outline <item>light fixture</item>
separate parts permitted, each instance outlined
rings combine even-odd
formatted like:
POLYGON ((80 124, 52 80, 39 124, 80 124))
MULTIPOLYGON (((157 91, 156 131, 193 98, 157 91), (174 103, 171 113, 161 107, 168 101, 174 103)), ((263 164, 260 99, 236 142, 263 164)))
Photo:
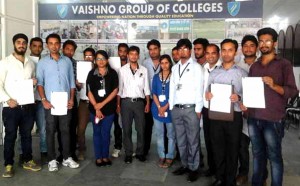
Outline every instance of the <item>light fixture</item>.
POLYGON ((145 0, 126 0, 126 2, 133 4, 145 4, 149 1, 145 0))

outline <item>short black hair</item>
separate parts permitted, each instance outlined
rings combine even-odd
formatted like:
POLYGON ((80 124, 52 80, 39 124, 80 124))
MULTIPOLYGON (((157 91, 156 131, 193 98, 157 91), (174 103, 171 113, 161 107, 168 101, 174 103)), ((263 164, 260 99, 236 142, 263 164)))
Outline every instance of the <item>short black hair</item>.
POLYGON ((132 51, 136 51, 139 55, 140 53, 140 51, 139 47, 135 46, 130 46, 128 50, 128 53, 132 51))
POLYGON ((86 52, 91 52, 94 57, 95 55, 95 50, 93 48, 90 47, 86 48, 83 52, 84 56, 86 52))
POLYGON ((176 46, 178 49, 184 46, 188 48, 190 51, 192 48, 192 44, 190 40, 186 38, 182 39, 181 39, 177 42, 176 46))
POLYGON ((99 54, 103 56, 107 61, 109 57, 106 51, 102 50, 98 50, 95 55, 96 56, 99 54))
POLYGON ((261 28, 263 29, 258 30, 257 35, 258 39, 261 35, 267 35, 265 34, 270 35, 272 36, 272 40, 275 42, 277 42, 278 34, 273 28, 267 27, 265 28, 261 28))
MULTIPOLYGON (((167 59, 170 65, 170 71, 172 67, 172 64, 173 66, 172 60, 170 56, 171 55, 165 54, 161 56, 160 55, 159 61, 160 63, 163 59, 167 59)), ((160 68, 160 71, 162 71, 162 68, 160 68)))
POLYGON ((68 44, 73 46, 75 51, 77 48, 77 43, 76 45, 75 41, 71 40, 66 40, 63 44, 63 49, 67 46, 65 45, 69 45, 68 44))
POLYGON ((147 48, 149 51, 149 47, 152 45, 154 45, 158 47, 159 48, 161 48, 161 45, 159 41, 155 39, 150 40, 147 44, 147 48))
POLYGON ((33 42, 41 42, 43 45, 43 42, 41 38, 39 37, 33 37, 35 38, 31 38, 29 46, 30 45, 31 46, 33 42))
POLYGON ((218 45, 214 44, 208 44, 207 47, 215 47, 215 48, 217 51, 217 53, 220 53, 220 49, 218 45))
POLYGON ((119 43, 118 48, 118 50, 122 47, 126 48, 128 52, 129 47, 128 46, 126 43, 119 43))
POLYGON ((179 49, 175 46, 175 47, 172 48, 172 51, 177 50, 179 49))
POLYGON ((242 46, 248 41, 249 41, 253 42, 256 46, 257 47, 258 46, 258 42, 255 36, 253 35, 245 35, 242 40, 241 44, 242 46))
POLYGON ((56 38, 59 42, 60 43, 61 43, 61 39, 59 35, 55 33, 53 33, 49 34, 46 38, 46 43, 48 44, 49 37, 50 38, 56 38))
POLYGON ((204 49, 204 51, 209 43, 209 41, 205 38, 198 38, 194 40, 193 45, 200 44, 203 46, 204 49))
POLYGON ((239 50, 238 49, 238 42, 236 40, 232 39, 224 39, 221 43, 221 49, 222 47, 225 43, 230 43, 234 44, 235 48, 235 51, 239 50))

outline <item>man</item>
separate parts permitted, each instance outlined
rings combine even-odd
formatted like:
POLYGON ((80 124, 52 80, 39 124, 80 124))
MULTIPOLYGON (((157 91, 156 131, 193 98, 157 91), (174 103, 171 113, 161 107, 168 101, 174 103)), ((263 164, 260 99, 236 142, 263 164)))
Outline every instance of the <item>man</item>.
MULTIPOLYGON (((77 128, 78 140, 78 148, 79 152, 78 159, 79 160, 81 161, 85 159, 85 154, 86 148, 85 141, 85 133, 87 125, 89 122, 89 115, 90 113, 88 108, 89 102, 89 100, 86 94, 86 84, 84 83, 79 83, 77 84, 81 87, 79 91, 79 97, 78 116, 78 124, 77 128)), ((86 48, 83 52, 84 56, 84 60, 88 62, 91 62, 92 67, 93 66, 95 58, 95 50, 92 48, 86 48)))
POLYGON ((136 158, 142 162, 146 161, 144 154, 145 115, 144 112, 147 113, 150 109, 150 93, 148 77, 148 73, 146 68, 138 64, 139 55, 140 51, 138 47, 134 46, 131 46, 128 51, 128 63, 122 67, 119 72, 119 89, 117 103, 117 114, 121 111, 123 132, 123 140, 125 151, 125 163, 132 163, 133 148, 132 139, 132 126, 133 118, 135 121, 135 128, 137 132, 136 158), (145 103, 145 97, 146 99, 146 106, 145 103), (120 100, 122 101, 120 106, 120 100))
MULTIPOLYGON (((204 106, 202 110, 203 126, 204 136, 207 153, 207 158, 208 170, 205 171, 205 176, 209 177, 214 175, 215 173, 215 164, 213 156, 212 146, 211 141, 210 130, 211 122, 208 116, 208 101, 205 100, 205 91, 203 95, 204 101, 204 106)), ((204 71, 204 90, 208 89, 207 88, 208 78, 210 73, 221 65, 221 61, 219 59, 220 54, 220 50, 218 46, 214 44, 210 44, 206 46, 205 54, 206 62, 204 66, 203 65, 204 71)))
POLYGON ((205 54, 206 47, 209 43, 207 39, 205 38, 198 38, 193 42, 194 48, 194 53, 196 61, 202 66, 204 65, 206 61, 205 54))
MULTIPOLYGON (((74 100, 74 106, 73 106, 71 111, 72 111, 70 127, 70 152, 73 159, 73 160, 78 161, 76 154, 77 139, 76 130, 78 123, 78 104, 76 96, 77 94, 77 88, 78 90, 81 88, 80 85, 77 80, 77 74, 76 76, 77 66, 77 62, 73 57, 77 48, 77 44, 72 40, 66 40, 63 44, 63 51, 62 49, 63 55, 64 55, 68 57, 71 61, 72 62, 73 70, 76 86, 74 100)), ((61 134, 59 131, 58 135, 59 145, 60 153, 61 151, 62 144, 61 139, 61 134)), ((60 156, 58 159, 58 161, 62 162, 62 154, 60 154, 60 156)))
POLYGON ((252 145, 253 161, 253 168, 252 185, 263 185, 264 180, 267 178, 266 171, 267 159, 270 159, 272 176, 271 181, 271 185, 281 186, 283 179, 283 164, 281 144, 284 133, 284 128, 283 119, 285 115, 285 108, 288 98, 291 98, 298 94, 298 91, 295 83, 295 79, 291 62, 285 59, 278 57, 275 52, 275 48, 277 44, 278 35, 274 29, 270 28, 262 28, 257 33, 258 41, 259 45, 258 46, 261 53, 261 58, 259 58, 257 62, 253 63, 249 72, 249 77, 261 77, 264 84, 265 104, 265 109, 251 108, 247 109, 249 114, 248 120, 249 134, 252 145))
POLYGON ((32 139, 31 132, 34 122, 34 104, 24 104, 22 105, 18 103, 18 95, 20 94, 16 83, 20 83, 25 80, 32 79, 33 81, 32 87, 36 85, 35 72, 35 64, 25 56, 26 50, 27 50, 28 38, 24 33, 20 33, 13 36, 14 52, 0 62, 0 101, 3 105, 2 117, 5 128, 4 149, 4 160, 5 170, 2 176, 5 177, 14 177, 14 172, 13 168, 14 160, 14 148, 17 135, 19 129, 21 140, 21 144, 23 155, 23 168, 29 170, 38 171, 42 168, 33 161, 32 152, 32 139))
MULTIPOLYGON (((239 158, 238 156, 239 162, 238 175, 236 178, 236 184, 238 185, 242 185, 247 183, 248 181, 249 165, 249 148, 250 140, 248 130, 247 119, 243 117, 243 128, 240 143, 239 154, 239 158)), ((244 69, 248 73, 251 66, 257 59, 256 52, 257 54, 258 42, 254 35, 245 35, 242 40, 242 52, 244 56, 244 57, 237 65, 244 69)))
MULTIPOLYGON (((116 113, 115 115, 114 122, 114 130, 115 142, 114 149, 112 155, 113 157, 118 158, 120 154, 122 147, 122 130, 120 126, 119 119, 119 114, 116 113)), ((128 63, 127 62, 128 49, 129 49, 128 45, 125 43, 120 43, 118 46, 118 55, 120 58, 121 62, 121 66, 123 66, 128 63)))
MULTIPOLYGON (((242 94, 242 78, 247 76, 247 72, 242 69, 235 64, 234 58, 237 52, 238 46, 237 41, 230 39, 224 39, 221 43, 221 55, 223 63, 220 67, 218 67, 210 73, 208 81, 208 87, 213 83, 222 84, 233 85, 233 92, 229 98, 233 105, 234 109, 234 113, 233 121, 215 120, 211 119, 210 133, 211 137, 212 148, 214 157, 216 174, 216 179, 212 185, 212 186, 223 185, 235 185, 236 183, 235 179, 237 170, 238 162, 238 154, 240 141, 240 137, 242 132, 242 114, 239 101, 241 100, 242 94)), ((212 98, 213 94, 207 90, 206 94, 206 98, 209 102, 212 98)))
POLYGON ((30 54, 30 58, 31 58, 33 62, 37 63, 40 58, 41 58, 41 54, 43 50, 43 42, 41 38, 39 37, 35 37, 30 40, 30 42, 29 47, 31 52, 30 54))
POLYGON ((187 39, 181 39, 176 43, 180 54, 180 61, 172 67, 172 73, 170 81, 169 105, 172 115, 172 119, 175 129, 177 143, 181 159, 182 166, 172 173, 176 175, 182 175, 188 172, 188 178, 186 179, 190 182, 196 181, 198 177, 199 157, 199 148, 200 122, 201 112, 203 105, 203 100, 202 96, 203 92, 203 72, 201 66, 191 58, 192 43, 187 39))
POLYGON ((74 105, 75 84, 72 63, 69 58, 62 55, 60 55, 59 51, 61 47, 61 39, 59 35, 54 33, 47 36, 46 41, 50 54, 41 59, 38 64, 37 68, 38 90, 43 105, 45 109, 46 129, 46 135, 48 151, 48 171, 58 171, 58 167, 55 154, 55 131, 59 128, 61 133, 62 147, 63 161, 62 165, 67 166, 71 168, 78 168, 79 164, 74 161, 70 155, 70 132, 71 110, 74 105), (53 107, 51 100, 51 94, 54 92, 66 92, 68 96, 68 102, 64 104, 66 104, 68 111, 66 115, 54 115, 50 112, 53 107))
MULTIPOLYGON (((148 77, 150 85, 149 84, 150 90, 151 91, 152 90, 152 86, 153 76, 158 73, 159 73, 160 69, 159 60, 160 56, 161 46, 160 42, 158 40, 152 39, 147 44, 147 48, 149 52, 149 55, 150 57, 146 59, 143 63, 143 66, 146 67, 146 68, 148 72, 148 77)), ((147 156, 150 149, 151 143, 152 134, 153 122, 153 118, 151 110, 147 113, 145 113, 146 124, 145 129, 145 138, 144 155, 147 156)), ((153 100, 151 98, 150 101, 150 105, 151 105, 153 100)))
POLYGON ((174 64, 177 64, 180 59, 179 51, 178 50, 176 46, 172 49, 172 59, 174 64))

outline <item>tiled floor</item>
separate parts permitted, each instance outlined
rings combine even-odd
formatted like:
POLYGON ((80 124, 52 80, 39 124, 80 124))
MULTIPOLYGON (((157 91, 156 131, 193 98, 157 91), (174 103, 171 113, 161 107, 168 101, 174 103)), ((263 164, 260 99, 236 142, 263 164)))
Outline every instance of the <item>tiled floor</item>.
MULTIPOLYGON (((59 172, 49 172, 46 165, 43 166, 43 170, 39 172, 32 172, 25 170, 18 166, 18 161, 16 157, 15 172, 15 176, 12 178, 4 178, 0 177, 0 186, 27 186, 47 186, 66 185, 82 186, 103 185, 107 186, 116 185, 141 185, 145 186, 150 185, 168 185, 172 186, 177 185, 194 185, 207 186, 214 180, 212 178, 200 177, 195 183, 187 183, 185 176, 174 176, 171 172, 180 165, 177 161, 170 169, 162 169, 157 166, 157 158, 155 141, 153 139, 151 151, 148 157, 148 161, 144 163, 134 160, 133 163, 128 165, 123 162, 123 155, 117 159, 112 159, 114 164, 110 167, 96 167, 94 163, 92 144, 92 129, 90 124, 87 131, 87 145, 88 143, 87 159, 81 162, 80 163, 80 169, 72 169, 60 166, 59 172)), ((300 185, 300 141, 298 138, 298 133, 295 129, 291 129, 286 132, 283 141, 283 149, 285 169, 284 178, 284 186, 296 186, 300 185)), ((39 149, 38 144, 39 139, 36 135, 33 139, 33 146, 34 156, 38 160, 39 149)), ((1 153, 0 154, 1 171, 3 171, 3 145, 0 148, 1 153)), ((204 143, 202 139, 202 147, 204 154, 205 152, 204 143)), ((271 183, 268 179, 268 185, 271 183)))

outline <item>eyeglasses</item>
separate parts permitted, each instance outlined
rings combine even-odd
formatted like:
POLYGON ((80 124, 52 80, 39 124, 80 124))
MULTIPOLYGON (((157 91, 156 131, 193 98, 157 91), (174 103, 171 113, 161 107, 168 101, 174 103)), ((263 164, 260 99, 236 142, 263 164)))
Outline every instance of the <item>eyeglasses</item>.
POLYGON ((271 40, 264 40, 266 41, 260 40, 259 43, 259 45, 263 45, 263 44, 267 45, 271 45, 273 41, 271 40))
POLYGON ((85 55, 85 58, 93 58, 93 56, 91 55, 85 55))
POLYGON ((190 49, 188 48, 179 48, 179 51, 188 51, 190 49))
POLYGON ((105 61, 107 59, 103 58, 96 58, 96 61, 105 61))

